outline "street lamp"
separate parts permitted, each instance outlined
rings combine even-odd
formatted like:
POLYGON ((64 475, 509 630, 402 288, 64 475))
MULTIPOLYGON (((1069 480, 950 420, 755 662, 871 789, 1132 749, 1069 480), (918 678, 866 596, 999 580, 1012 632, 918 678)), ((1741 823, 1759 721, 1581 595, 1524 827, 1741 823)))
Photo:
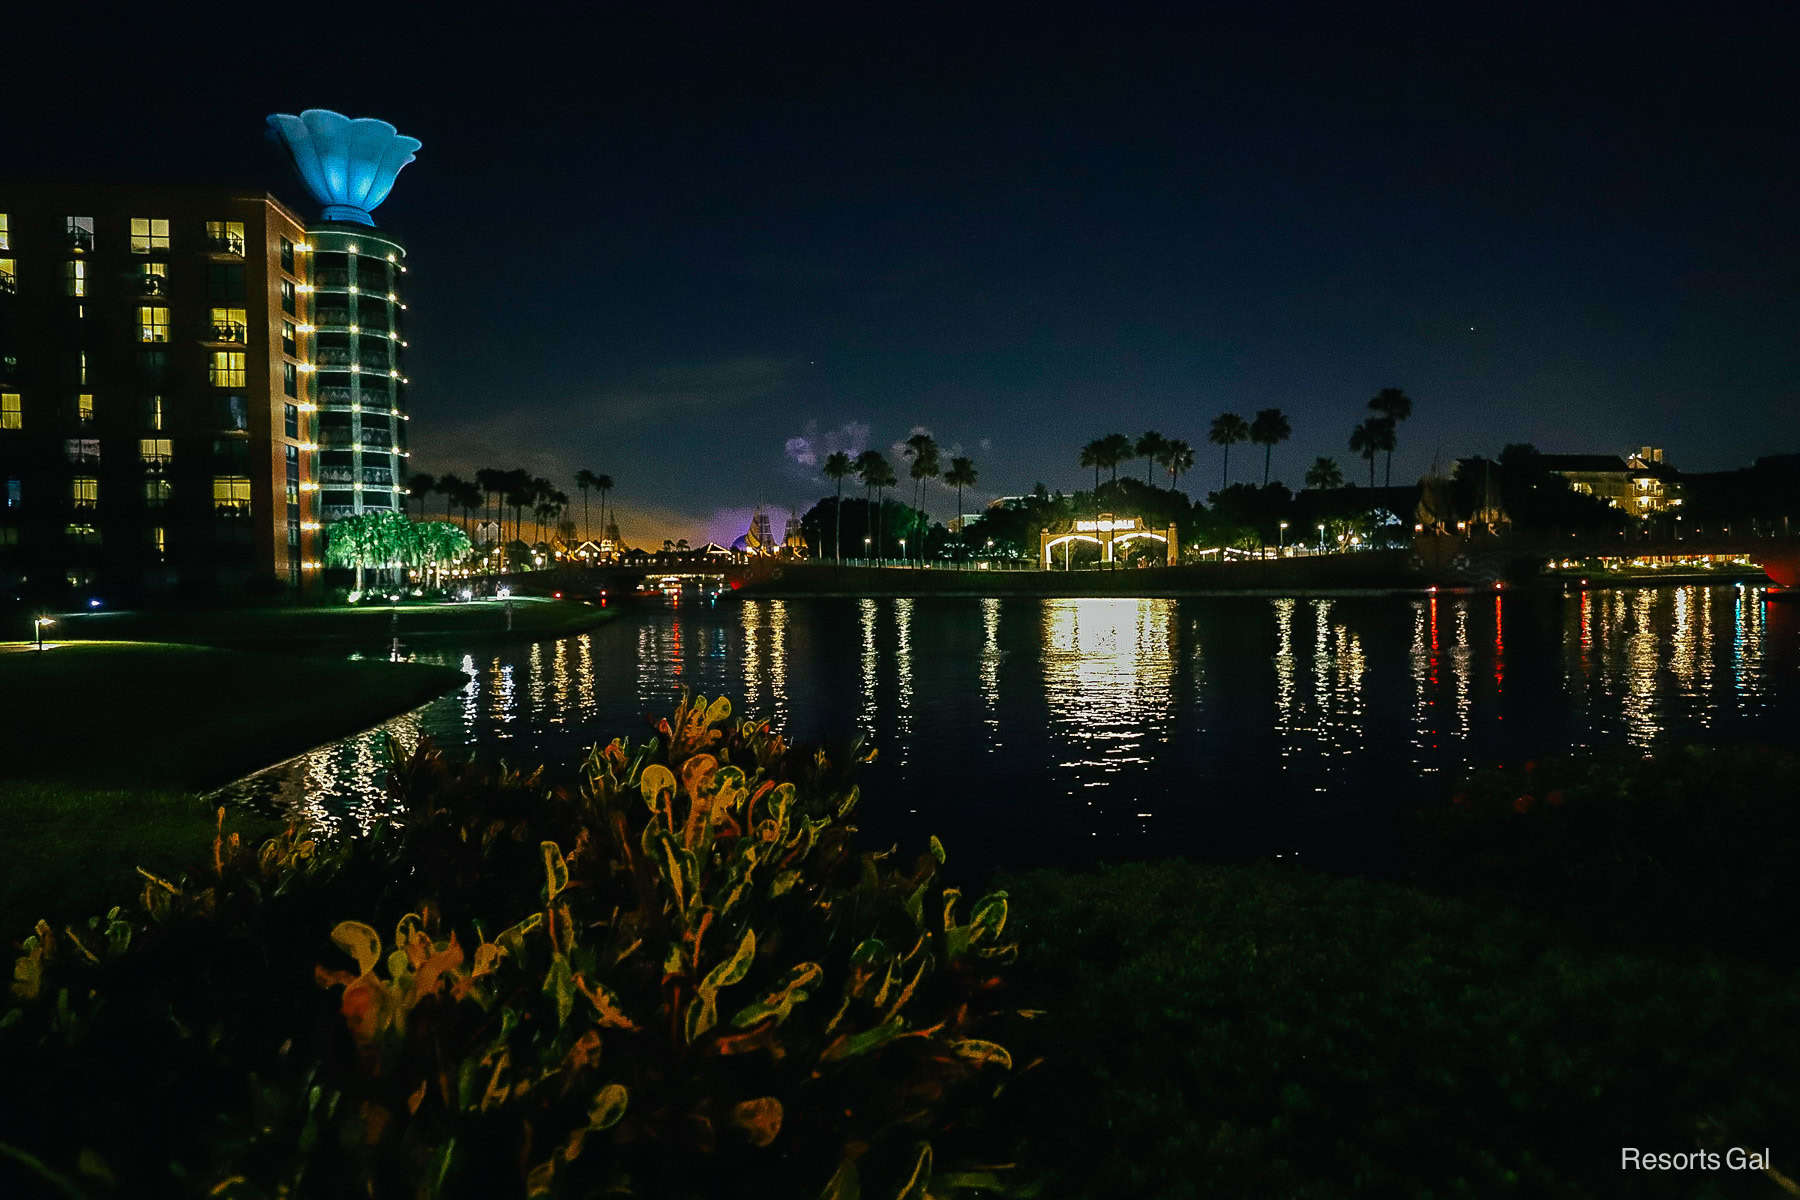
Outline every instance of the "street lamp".
POLYGON ((903 563, 908 561, 906 555, 907 540, 903 537, 899 539, 899 547, 901 551, 901 556, 903 563))
POLYGON ((872 537, 865 536, 864 540, 865 550, 864 563, 868 565, 871 555, 871 547, 872 537))
POLYGON ((1284 548, 1285 531, 1289 526, 1289 522, 1285 521, 1280 521, 1278 528, 1278 557, 1282 556, 1284 548))
POLYGON ((1321 552, 1324 548, 1326 526, 1322 523, 1317 526, 1319 537, 1319 545, 1321 552))
POLYGON ((44 626, 54 624, 54 619, 45 615, 40 615, 34 618, 34 629, 37 651, 41 653, 43 649, 43 635, 42 631, 44 626))

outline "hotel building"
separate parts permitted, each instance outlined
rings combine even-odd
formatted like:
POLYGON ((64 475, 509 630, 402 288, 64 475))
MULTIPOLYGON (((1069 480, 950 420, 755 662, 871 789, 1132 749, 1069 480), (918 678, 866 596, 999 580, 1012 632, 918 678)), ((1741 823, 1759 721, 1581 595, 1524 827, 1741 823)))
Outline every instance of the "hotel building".
POLYGON ((315 110, 287 120, 321 128, 313 146, 281 129, 309 186, 324 205, 323 219, 309 222, 270 194, 221 188, 0 186, 0 595, 45 600, 133 600, 177 590, 204 594, 302 589, 322 572, 325 524, 338 517, 370 509, 400 509, 405 483, 404 246, 374 229, 367 210, 380 203, 416 141, 376 190, 366 186, 350 202, 309 178, 309 164, 331 179, 344 178, 343 164, 330 162, 331 122, 369 125, 315 110))

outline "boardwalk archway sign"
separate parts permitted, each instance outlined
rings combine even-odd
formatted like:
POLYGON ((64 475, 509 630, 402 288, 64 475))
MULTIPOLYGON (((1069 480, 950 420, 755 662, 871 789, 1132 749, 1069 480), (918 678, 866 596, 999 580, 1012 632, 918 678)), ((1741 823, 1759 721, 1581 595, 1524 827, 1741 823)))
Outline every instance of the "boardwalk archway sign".
POLYGON ((1101 513, 1096 518, 1075 520, 1069 530, 1055 533, 1043 528, 1040 535, 1040 568, 1049 569, 1053 564, 1053 554, 1058 547, 1063 548, 1064 568, 1068 567, 1070 550, 1075 542, 1085 542, 1100 546, 1102 563, 1116 562, 1116 549, 1136 539, 1147 538, 1165 543, 1167 565, 1173 566, 1178 562, 1179 545, 1176 526, 1171 523, 1163 531, 1148 527, 1140 517, 1118 517, 1110 513, 1101 513))

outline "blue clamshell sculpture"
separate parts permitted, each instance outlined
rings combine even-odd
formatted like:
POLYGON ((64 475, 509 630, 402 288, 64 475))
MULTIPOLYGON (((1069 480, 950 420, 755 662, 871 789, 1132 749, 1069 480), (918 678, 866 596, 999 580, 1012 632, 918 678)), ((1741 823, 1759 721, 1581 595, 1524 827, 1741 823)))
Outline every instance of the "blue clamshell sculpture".
POLYGON ((274 114, 267 117, 269 125, 287 146, 302 180, 321 205, 322 219, 373 226, 372 211, 386 199, 400 170, 413 160, 422 142, 398 133, 393 124, 374 118, 353 119, 331 110, 309 109, 298 115, 274 114))

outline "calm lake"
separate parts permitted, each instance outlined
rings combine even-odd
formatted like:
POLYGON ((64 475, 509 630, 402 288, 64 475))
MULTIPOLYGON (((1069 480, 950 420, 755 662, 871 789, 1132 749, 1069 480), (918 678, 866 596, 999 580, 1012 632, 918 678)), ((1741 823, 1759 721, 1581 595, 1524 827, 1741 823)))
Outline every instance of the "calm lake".
MULTIPOLYGON (((644 714, 668 712, 680 687, 731 697, 739 713, 768 716, 794 740, 839 744, 861 732, 880 752, 863 776, 863 827, 912 853, 934 832, 964 861, 1016 865, 1171 855, 1225 858, 1285 854, 1331 869, 1381 871, 1395 861, 1395 812, 1417 800, 1441 798, 1466 768, 1595 746, 1649 747, 1663 739, 1800 743, 1800 602, 1768 600, 1763 589, 1730 585, 1437 597, 1104 599, 660 600, 627 607, 610 626, 562 641, 419 656, 465 669, 472 683, 387 725, 406 743, 426 734, 447 747, 570 775, 591 743, 646 730, 644 714)), ((385 812, 383 732, 371 730, 234 786, 254 802, 296 807, 352 833, 385 812)))

